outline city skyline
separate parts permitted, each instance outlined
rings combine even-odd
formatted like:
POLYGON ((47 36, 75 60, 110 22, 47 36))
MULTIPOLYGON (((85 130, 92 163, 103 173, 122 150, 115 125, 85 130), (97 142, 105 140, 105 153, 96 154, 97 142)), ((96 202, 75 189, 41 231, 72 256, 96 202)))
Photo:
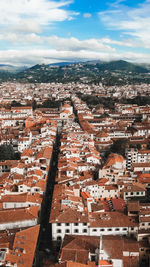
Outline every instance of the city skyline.
POLYGON ((9 64, 19 66, 25 65, 30 66, 43 63, 47 64, 65 61, 77 61, 100 60, 108 61, 121 59, 137 63, 150 63, 150 38, 148 32, 150 21, 149 15, 150 9, 150 0, 142 1, 132 0, 134 1, 118 0, 114 1, 110 0, 103 2, 98 0, 90 1, 84 1, 75 0, 67 1, 31 0, 1 0, 0 13, 0 64, 9 64))

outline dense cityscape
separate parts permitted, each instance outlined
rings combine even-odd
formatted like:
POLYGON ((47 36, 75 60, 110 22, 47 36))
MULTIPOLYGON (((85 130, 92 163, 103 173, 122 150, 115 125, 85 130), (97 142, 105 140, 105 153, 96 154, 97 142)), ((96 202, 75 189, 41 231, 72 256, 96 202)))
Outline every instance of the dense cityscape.
POLYGON ((27 83, 5 82, 0 85, 1 94, 0 101, 0 235, 0 266, 49 267, 126 267, 149 266, 150 260, 150 117, 149 84, 144 84, 106 86, 101 83, 97 84, 74 83, 27 83))
POLYGON ((150 0, 109 0, 105 1, 95 0, 0 0, 0 267, 150 267, 150 33, 150 0))

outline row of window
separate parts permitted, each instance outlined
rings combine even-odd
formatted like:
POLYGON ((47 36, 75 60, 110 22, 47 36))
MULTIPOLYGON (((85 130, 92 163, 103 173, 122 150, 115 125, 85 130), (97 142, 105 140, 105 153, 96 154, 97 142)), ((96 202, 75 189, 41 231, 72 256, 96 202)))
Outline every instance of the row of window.
MULTIPOLYGON (((135 193, 135 192, 127 192, 124 194, 129 195, 127 194, 134 195, 135 193)), ((136 192, 136 196, 137 195, 141 194, 142 196, 144 192, 136 192)))
MULTIPOLYGON (((70 233, 71 232, 70 229, 65 229, 65 233, 70 233)), ((79 233, 79 229, 74 229, 73 233, 79 233)), ((59 229, 58 228, 57 233, 62 233, 62 231, 63 230, 59 229)), ((83 233, 87 233, 87 229, 83 229, 82 232, 83 233)))
MULTIPOLYGON (((65 226, 70 226, 72 224, 70 223, 65 223, 65 226)), ((74 226, 78 226, 80 224, 78 223, 74 223, 74 226)), ((87 226, 87 223, 82 223, 83 226, 87 226)), ((57 226, 61 226, 61 223, 57 223, 57 226)))
POLYGON ((107 228, 102 228, 100 229, 92 229, 92 232, 97 232, 98 230, 101 231, 106 231, 104 230, 111 231, 121 231, 119 230, 124 231, 129 230, 126 228, 122 228, 124 229, 119 228, 115 228, 115 229, 110 228, 106 229, 107 228))
MULTIPOLYGON (((116 229, 109 228, 107 229, 104 228, 100 229, 92 229, 92 232, 97 232, 98 230, 102 232, 106 230, 109 231, 121 231, 119 230, 123 231, 127 231, 129 229, 125 228, 121 229, 122 228, 114 228, 116 229)), ((70 229, 65 229, 65 233, 70 233, 71 232, 70 229)), ((74 229, 73 233, 74 232, 75 233, 79 233, 79 229, 74 229)), ((58 229, 57 232, 58 233, 62 233, 62 229, 58 229)), ((87 229, 83 229, 82 231, 83 233, 87 233, 87 229)), ((131 230, 134 230, 134 228, 131 228, 131 230)))
POLYGON ((144 226, 148 224, 150 227, 150 223, 145 222, 145 223, 140 224, 143 226, 144 226))

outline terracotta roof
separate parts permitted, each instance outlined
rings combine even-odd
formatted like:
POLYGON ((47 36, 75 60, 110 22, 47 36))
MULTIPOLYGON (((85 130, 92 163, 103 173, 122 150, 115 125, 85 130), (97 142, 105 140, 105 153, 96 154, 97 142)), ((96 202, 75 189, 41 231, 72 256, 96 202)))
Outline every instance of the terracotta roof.
POLYGON ((118 162, 122 163, 123 165, 124 160, 125 160, 122 155, 116 154, 110 154, 104 166, 106 168, 107 166, 107 168, 113 165, 118 162))
POLYGON ((111 267, 113 267, 113 263, 108 262, 110 261, 103 260, 99 260, 99 267, 108 267, 106 266, 111 267))
POLYGON ((148 163, 132 163, 133 168, 136 167, 134 168, 139 167, 144 167, 142 168, 146 167, 150 167, 150 163, 146 162, 148 163))
POLYGON ((69 223, 86 222, 84 223, 88 222, 88 214, 85 212, 74 211, 71 209, 64 211, 58 213, 60 214, 56 215, 56 210, 53 210, 51 213, 50 221, 51 223, 54 222, 65 223, 69 223))
POLYGON ((13 203, 18 202, 26 202, 27 200, 27 193, 22 193, 24 194, 16 194, 12 195, 14 194, 8 195, 6 195, 2 196, 1 200, 0 201, 3 202, 15 202, 13 203))
POLYGON ((122 259, 123 257, 123 251, 134 252, 139 252, 139 245, 137 241, 135 240, 120 236, 103 236, 102 241, 102 243, 103 249, 110 259, 122 259))
POLYGON ((105 210, 105 207, 104 203, 93 203, 92 202, 91 207, 92 212, 96 212, 105 210))
POLYGON ((28 109, 32 110, 32 107, 30 106, 21 106, 19 107, 11 107, 11 110, 18 110, 19 109, 20 110, 24 109, 28 109))
POLYGON ((83 199, 87 200, 88 198, 92 198, 93 200, 93 197, 87 192, 81 192, 81 195, 83 199))
POLYGON ((116 211, 123 211, 126 205, 125 201, 122 199, 111 199, 112 205, 113 205, 113 209, 116 211))
POLYGON ((71 108, 72 106, 68 104, 65 104, 61 107, 64 108, 71 108))
POLYGON ((33 263, 35 253, 39 231, 40 226, 38 225, 19 232, 15 235, 14 245, 13 243, 13 249, 8 252, 10 253, 7 254, 5 262, 11 262, 11 264, 17 263, 17 266, 20 266, 31 267, 33 263))
POLYGON ((21 155, 21 157, 28 157, 33 156, 33 149, 29 148, 31 149, 25 149, 21 155))
POLYGON ((144 173, 140 174, 137 178, 137 179, 139 183, 144 184, 150 183, 150 173, 144 173))
POLYGON ((137 211, 139 211, 140 210, 139 201, 129 201, 128 204, 128 212, 137 211))
POLYGON ((90 218, 89 219, 90 223, 90 227, 94 228, 104 227, 102 228, 109 227, 123 227, 138 226, 138 223, 134 220, 130 220, 130 218, 126 215, 122 213, 116 212, 117 211, 113 212, 105 212, 98 214, 96 213, 92 214, 90 218))
POLYGON ((97 134, 96 133, 96 137, 101 137, 99 138, 104 137, 109 137, 109 135, 105 132, 101 132, 97 134))
POLYGON ((60 257, 61 261, 67 261, 69 260, 82 263, 87 263, 89 258, 89 250, 91 253, 95 253, 95 250, 98 248, 99 244, 99 237, 86 236, 72 235, 66 235, 63 242, 60 257))
POLYGON ((37 217, 32 215, 29 211, 28 209, 10 209, 12 210, 8 209, 10 210, 4 210, 0 211, 0 224, 11 223, 11 222, 13 223, 19 221, 29 220, 33 220, 37 218, 37 217))
POLYGON ((102 178, 98 180, 98 185, 101 186, 105 185, 108 181, 108 179, 104 178, 102 178))
POLYGON ((142 191, 146 191, 145 186, 143 184, 139 183, 135 183, 131 184, 125 184, 123 189, 122 192, 137 192, 140 191, 138 192, 142 191))
POLYGON ((150 150, 140 150, 139 149, 138 154, 150 154, 150 150))

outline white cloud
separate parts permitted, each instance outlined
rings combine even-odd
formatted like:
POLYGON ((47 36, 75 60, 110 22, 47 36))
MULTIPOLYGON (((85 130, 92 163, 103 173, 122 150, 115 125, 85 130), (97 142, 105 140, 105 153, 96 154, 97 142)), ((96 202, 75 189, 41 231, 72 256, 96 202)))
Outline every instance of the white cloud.
MULTIPOLYGON (((49 27, 53 27, 53 23, 74 19, 79 13, 69 11, 67 7, 73 1, 61 0, 62 1, 54 0, 0 0, 0 23, 1 29, 0 36, 0 40, 5 40, 12 44, 12 47, 18 47, 21 45, 24 49, 16 50, 0 51, 0 63, 21 64, 27 64, 32 65, 45 62, 46 63, 67 60, 92 60, 94 59, 109 60, 121 59, 138 62, 149 62, 150 58, 149 54, 126 52, 119 52, 113 46, 127 47, 127 49, 136 47, 140 47, 150 48, 150 36, 147 31, 150 27, 150 1, 147 0, 144 4, 140 4, 137 8, 128 8, 128 6, 123 5, 126 0, 116 0, 110 7, 108 11, 102 12, 99 13, 100 18, 109 28, 117 30, 124 34, 122 40, 113 40, 108 37, 99 39, 93 38, 84 40, 80 40, 74 37, 63 38, 56 36, 45 36, 44 33, 49 27), (36 47, 36 50, 30 48, 36 47)), ((91 13, 84 13, 83 17, 87 19, 91 17, 91 13)))
POLYGON ((114 6, 114 8, 103 12, 100 12, 99 15, 100 19, 111 29, 115 29, 121 31, 125 35, 131 36, 133 40, 134 46, 148 48, 150 48, 150 37, 148 33, 148 31, 150 27, 150 1, 148 0, 143 3, 144 4, 138 4, 136 8, 132 8, 124 5, 119 4, 119 3, 114 6))
POLYGON ((69 38, 62 38, 55 36, 50 36, 52 37, 45 38, 49 43, 50 45, 54 47, 58 50, 62 50, 77 51, 84 50, 101 51, 108 51, 112 52, 116 50, 110 46, 105 44, 99 39, 91 39, 83 40, 81 41, 76 38, 73 37, 69 38))
POLYGON ((67 20, 68 19, 78 14, 65 10, 65 7, 73 1, 62 0, 64 1, 60 1, 36 0, 1 0, 0 3, 0 23, 1 27, 5 30, 10 30, 26 32, 34 32, 38 33, 40 32, 42 27, 46 26, 54 22, 67 20))
POLYGON ((34 33, 30 33, 23 35, 25 34, 19 33, 15 33, 11 32, 13 33, 8 33, 0 34, 0 40, 4 40, 9 42, 13 44, 11 45, 17 45, 19 44, 24 45, 28 45, 32 43, 41 44, 43 43, 43 39, 38 35, 34 33))
POLYGON ((116 1, 109 4, 111 7, 118 7, 118 5, 126 1, 127 0, 116 0, 116 1))
POLYGON ((57 36, 49 36, 49 37, 38 35, 34 33, 23 34, 21 33, 3 33, 5 34, 0 34, 0 40, 6 40, 10 42, 15 45, 20 43, 24 45, 28 45, 32 43, 37 45, 38 44, 42 44, 46 47, 51 47, 59 51, 81 51, 79 50, 106 51, 113 52, 116 50, 109 45, 108 46, 108 42, 102 39, 97 39, 91 38, 93 39, 82 40, 82 41, 78 39, 73 37, 67 38, 61 38, 57 36))
POLYGON ((9 61, 9 64, 18 65, 33 65, 39 63, 48 63, 55 62, 56 60, 60 61, 64 61, 69 60, 67 61, 78 60, 86 60, 101 59, 108 60, 112 57, 112 53, 99 52, 80 50, 82 51, 58 51, 54 49, 34 49, 32 50, 14 50, 0 51, 0 62, 4 64, 8 63, 9 61))
POLYGON ((150 62, 150 54, 143 53, 125 52, 118 52, 120 51, 115 49, 110 45, 125 46, 133 48, 134 44, 131 39, 127 42, 123 41, 111 40, 110 38, 94 39, 79 40, 73 37, 63 38, 56 36, 51 36, 47 37, 38 35, 34 33, 29 33, 25 35, 16 33, 7 33, 0 35, 0 40, 5 39, 15 44, 25 44, 22 50, 20 49, 16 50, 0 51, 0 62, 5 64, 22 65, 33 65, 39 63, 50 63, 59 61, 90 60, 97 60, 97 59, 106 61, 113 60, 123 59, 128 61, 141 62, 150 62), (36 43, 39 48, 34 49, 36 43), (32 49, 28 47, 34 48, 32 49))
POLYGON ((92 15, 89 13, 84 13, 83 16, 85 18, 90 18, 92 15))
POLYGON ((126 39, 122 41, 114 40, 113 40, 109 38, 102 38, 101 41, 105 44, 112 44, 120 46, 133 47, 135 46, 135 42, 134 44, 133 40, 129 39, 128 40, 126 39))
POLYGON ((25 65, 30 66, 34 65, 38 63, 39 64, 45 63, 46 64, 55 62, 66 61, 75 61, 80 60, 84 61, 91 60, 105 60, 103 61, 116 60, 123 59, 128 61, 149 63, 150 59, 150 54, 139 53, 127 52, 121 53, 113 52, 115 53, 109 52, 99 52, 82 50, 80 51, 58 51, 54 49, 34 49, 30 50, 16 50, 0 51, 0 60, 1 64, 10 64, 14 65, 19 66, 25 65))

